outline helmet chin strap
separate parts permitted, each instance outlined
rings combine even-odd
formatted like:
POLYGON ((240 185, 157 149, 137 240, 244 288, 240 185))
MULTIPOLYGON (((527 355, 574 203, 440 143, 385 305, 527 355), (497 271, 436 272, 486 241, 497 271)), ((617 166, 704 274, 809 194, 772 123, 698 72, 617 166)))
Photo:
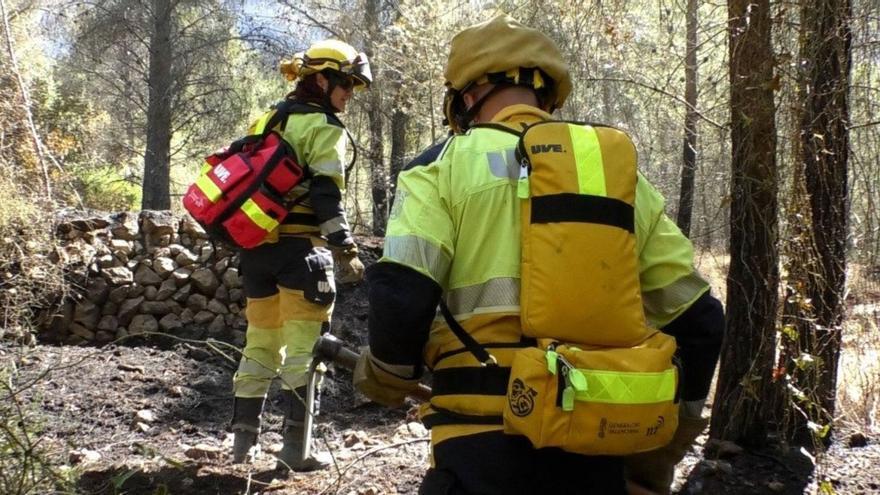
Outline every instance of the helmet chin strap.
POLYGON ((333 105, 331 96, 337 85, 335 82, 328 80, 328 88, 325 92, 323 106, 334 113, 338 113, 341 109, 338 109, 333 105))
POLYGON ((336 87, 339 85, 333 75, 323 72, 321 74, 327 82, 327 88, 324 92, 324 98, 323 96, 322 106, 327 110, 333 113, 337 113, 341 111, 341 109, 338 109, 333 105, 331 96, 336 87))
POLYGON ((458 118, 459 127, 464 131, 470 127, 471 123, 475 117, 480 111, 483 106, 491 96, 502 90, 514 86, 510 84, 499 83, 495 85, 481 97, 462 114, 458 118))

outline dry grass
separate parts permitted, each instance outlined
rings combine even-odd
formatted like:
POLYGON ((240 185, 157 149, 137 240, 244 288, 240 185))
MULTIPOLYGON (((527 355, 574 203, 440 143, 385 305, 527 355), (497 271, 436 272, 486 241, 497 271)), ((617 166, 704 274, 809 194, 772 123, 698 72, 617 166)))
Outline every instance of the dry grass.
POLYGON ((53 229, 54 207, 27 187, 27 181, 14 175, 0 174, 0 309, 0 339, 11 338, 22 341, 32 341, 36 315, 65 291, 61 268, 50 259, 55 245, 53 229))
MULTIPOLYGON (((848 275, 848 307, 843 333, 843 341, 838 372, 837 411, 837 424, 846 431, 859 431, 869 434, 880 434, 880 326, 880 274, 878 268, 851 263, 848 275)), ((713 294, 721 300, 725 301, 726 278, 729 261, 729 255, 703 251, 696 254, 696 267, 711 285, 713 294)))
POLYGON ((712 294, 717 298, 723 302, 726 300, 726 280, 729 263, 729 254, 712 251, 697 251, 695 254, 695 264, 698 271, 709 283, 711 287, 712 294))
POLYGON ((880 281, 877 276, 876 267, 851 264, 848 276, 849 300, 847 317, 844 324, 843 343, 839 367, 837 399, 837 412, 838 420, 843 426, 869 433, 880 434, 880 329, 877 324, 880 319, 880 281))
MULTIPOLYGON (((25 344, 34 343, 36 314, 60 294, 64 286, 61 267, 51 261, 49 255, 54 245, 52 208, 26 189, 26 181, 16 180, 14 174, 0 174, 0 340, 9 340, 25 344)), ((19 367, 17 351, 25 352, 28 347, 15 345, 0 353, 0 492, 11 495, 30 493, 59 493, 58 489, 66 483, 64 473, 52 464, 38 440, 41 426, 45 421, 37 405, 22 402, 16 384, 19 367)), ((4 162, 0 161, 0 171, 9 171, 4 162)))

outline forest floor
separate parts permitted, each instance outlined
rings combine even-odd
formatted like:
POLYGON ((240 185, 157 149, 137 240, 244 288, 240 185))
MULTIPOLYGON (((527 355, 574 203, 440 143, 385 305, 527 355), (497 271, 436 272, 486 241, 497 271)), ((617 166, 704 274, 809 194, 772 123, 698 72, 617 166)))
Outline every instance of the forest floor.
MULTIPOLYGON (((234 347, 199 340, 197 332, 189 336, 99 348, 40 345, 28 347, 0 344, 0 360, 16 366, 11 380, 22 415, 39 420, 31 434, 56 465, 69 465, 76 471, 75 494, 321 494, 366 495, 415 493, 429 462, 429 433, 417 422, 416 405, 390 411, 367 401, 351 388, 349 371, 329 367, 316 430, 317 448, 333 454, 335 465, 319 473, 283 475, 275 471, 272 453, 280 450, 280 403, 277 392, 267 404, 261 450, 252 465, 230 463, 231 377, 236 366, 234 347)), ((679 467, 674 487, 679 494, 731 494, 880 493, 880 445, 877 435, 868 435, 862 447, 853 431, 840 431, 816 470, 807 456, 799 451, 722 449, 722 458, 703 458, 704 437, 679 467)), ((364 343, 367 311, 365 288, 362 284, 341 289, 334 314, 334 333, 353 347, 364 343)))

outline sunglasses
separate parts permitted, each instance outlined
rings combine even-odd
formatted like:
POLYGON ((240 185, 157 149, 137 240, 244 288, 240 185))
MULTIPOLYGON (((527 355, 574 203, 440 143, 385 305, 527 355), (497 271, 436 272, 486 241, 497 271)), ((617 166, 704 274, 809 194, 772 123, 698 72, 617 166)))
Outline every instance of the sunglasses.
POLYGON ((346 91, 353 89, 355 85, 355 81, 353 77, 333 72, 328 73, 329 78, 335 86, 340 88, 346 91))

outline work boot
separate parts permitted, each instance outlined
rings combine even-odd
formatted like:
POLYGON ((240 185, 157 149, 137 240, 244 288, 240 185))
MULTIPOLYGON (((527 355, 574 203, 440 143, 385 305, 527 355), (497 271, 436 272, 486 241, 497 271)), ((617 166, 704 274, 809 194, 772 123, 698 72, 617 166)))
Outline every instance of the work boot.
POLYGON ((231 428, 234 434, 233 451, 233 463, 242 463, 247 461, 251 448, 256 446, 260 431, 260 421, 264 400, 262 397, 256 398, 244 398, 236 397, 234 405, 234 414, 231 428))
POLYGON ((252 447, 256 446, 259 433, 257 432, 242 430, 233 430, 234 435, 233 452, 233 463, 242 463, 250 461, 249 457, 252 447))
MULTIPOLYGON (((317 454, 311 451, 308 457, 304 457, 305 444, 307 433, 304 426, 307 408, 305 402, 307 398, 307 387, 299 387, 294 392, 287 390, 282 391, 286 410, 283 434, 283 447, 277 456, 276 470, 306 472, 325 469, 329 466, 331 460, 329 455, 325 453, 317 454)), ((317 404, 317 392, 314 400, 317 404)))
POLYGON ((276 470, 287 471, 308 472, 326 469, 332 461, 329 454, 310 452, 309 457, 303 458, 305 431, 303 425, 290 423, 285 426, 283 434, 283 447, 277 456, 276 470))

